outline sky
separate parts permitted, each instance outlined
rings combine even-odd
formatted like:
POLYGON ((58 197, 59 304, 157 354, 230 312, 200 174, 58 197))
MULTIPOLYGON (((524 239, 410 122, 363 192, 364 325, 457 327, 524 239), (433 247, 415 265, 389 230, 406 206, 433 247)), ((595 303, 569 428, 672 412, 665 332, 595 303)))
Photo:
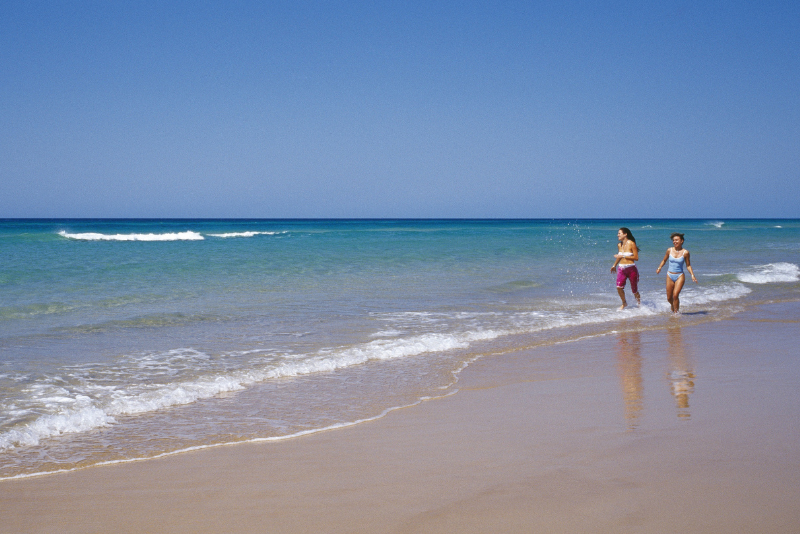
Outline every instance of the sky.
POLYGON ((667 218, 800 217, 800 3, 795 0, 616 2, 592 1, 314 1, 139 2, 7 0, 0 5, 0 217, 355 218, 667 218))

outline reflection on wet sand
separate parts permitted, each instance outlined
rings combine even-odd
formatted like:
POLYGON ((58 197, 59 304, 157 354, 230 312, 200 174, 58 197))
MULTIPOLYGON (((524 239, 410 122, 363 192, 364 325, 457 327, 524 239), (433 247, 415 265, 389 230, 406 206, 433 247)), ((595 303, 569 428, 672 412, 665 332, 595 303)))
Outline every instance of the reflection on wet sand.
POLYGON ((617 342, 617 365, 622 391, 628 432, 636 429, 643 406, 644 386, 643 388, 641 347, 640 332, 620 332, 617 342))
POLYGON ((671 391, 676 403, 678 417, 688 419, 690 415, 689 406, 689 397, 694 391, 694 374, 690 356, 683 342, 681 327, 669 328, 667 335, 668 339, 670 369, 668 375, 671 391))

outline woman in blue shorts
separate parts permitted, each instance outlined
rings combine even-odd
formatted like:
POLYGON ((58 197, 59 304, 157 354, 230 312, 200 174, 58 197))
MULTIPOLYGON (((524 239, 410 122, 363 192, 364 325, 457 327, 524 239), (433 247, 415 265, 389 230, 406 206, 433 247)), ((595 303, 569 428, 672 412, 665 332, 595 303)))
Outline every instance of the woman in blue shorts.
POLYGON ((627 280, 629 279, 631 283, 631 288, 639 306, 641 304, 641 300, 638 290, 639 273, 634 262, 638 260, 638 255, 639 249, 631 232, 628 228, 623 227, 618 230, 618 252, 614 257, 616 260, 611 269, 612 273, 617 273, 616 284, 618 293, 622 301, 622 304, 619 310, 623 310, 627 305, 624 288, 627 280))
POLYGON ((685 282, 685 271, 688 270, 694 283, 698 283, 690 263, 690 255, 689 251, 683 248, 684 238, 684 234, 676 232, 670 235, 674 246, 667 250, 665 255, 656 272, 658 274, 667 262, 669 262, 666 281, 666 289, 667 299, 671 306, 673 313, 678 313, 680 305, 679 296, 685 282))

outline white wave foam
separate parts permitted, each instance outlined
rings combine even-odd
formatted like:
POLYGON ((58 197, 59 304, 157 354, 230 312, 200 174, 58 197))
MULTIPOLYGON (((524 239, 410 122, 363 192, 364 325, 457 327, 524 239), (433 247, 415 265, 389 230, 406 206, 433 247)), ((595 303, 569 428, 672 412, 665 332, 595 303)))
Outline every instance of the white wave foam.
POLYGON ((95 407, 88 407, 56 415, 45 415, 28 424, 23 429, 13 429, 0 434, 0 451, 12 449, 16 446, 23 446, 38 445, 41 439, 63 434, 83 432, 110 425, 115 422, 114 418, 103 410, 95 407))
POLYGON ((685 286, 681 296, 681 304, 690 304, 694 305, 703 304, 707 304, 737 299, 751 293, 751 290, 743 285, 734 283, 715 287, 705 287, 685 286))
MULTIPOLYGON (((386 408, 377 415, 360 419, 332 424, 327 426, 299 431, 289 434, 274 436, 253 438, 242 441, 216 443, 192 446, 141 458, 128 458, 98 462, 92 466, 115 465, 163 458, 188 452, 204 450, 238 444, 285 441, 299 437, 354 426, 367 422, 379 420, 394 411, 418 405, 426 401, 444 398, 454 395, 459 390, 455 390, 438 396, 427 396, 421 397, 409 404, 403 404, 386 408)), ((86 467, 77 466, 64 469, 15 475, 4 477, 0 476, 0 480, 7 480, 40 477, 60 473, 73 472, 86 467)))
POLYGON ((403 331, 399 330, 391 329, 393 330, 384 330, 376 332, 370 335, 370 337, 374 338, 397 337, 403 334, 403 331))
MULTIPOLYGON (((13 429, 0 434, 0 450, 8 450, 20 446, 38 445, 40 440, 64 434, 83 432, 115 424, 117 416, 142 414, 170 407, 189 404, 224 393, 238 391, 270 379, 300 376, 337 370, 373 361, 394 359, 468 347, 471 342, 496 337, 501 334, 491 331, 456 334, 428 334, 402 339, 376 340, 356 346, 324 351, 305 357, 297 357, 254 368, 242 369, 223 374, 215 374, 190 381, 152 386, 144 391, 127 390, 97 385, 92 387, 94 399, 84 394, 71 394, 61 387, 54 389, 42 386, 38 400, 58 412, 42 416, 18 429, 13 429)), ((208 356, 186 348, 175 352, 185 357, 194 357, 193 361, 200 362, 208 356)), ((172 355, 163 362, 171 361, 172 355)))
MULTIPOLYGON (((172 376, 185 370, 199 371, 206 376, 164 384, 145 385, 132 374, 127 386, 118 387, 95 384, 71 392, 62 388, 42 387, 36 396, 50 414, 40 416, 31 423, 0 434, 0 450, 12 449, 18 446, 36 445, 43 439, 69 433, 78 433, 114 424, 117 416, 142 414, 174 406, 185 405, 224 393, 241 390, 273 379, 329 372, 373 361, 382 361, 468 348, 472 343, 515 334, 528 334, 561 328, 623 320, 627 317, 650 316, 667 311, 666 302, 645 300, 640 308, 632 307, 621 313, 616 311, 616 305, 581 311, 541 311, 519 312, 512 315, 458 312, 440 315, 471 323, 470 330, 454 333, 429 333, 406 337, 389 338, 388 334, 400 334, 401 330, 379 332, 386 337, 352 346, 329 349, 309 354, 266 357, 262 351, 242 369, 225 371, 214 367, 214 360, 204 353, 188 349, 178 349, 155 355, 144 355, 125 365, 140 371, 145 368, 149 376, 172 376)), ((684 304, 699 305, 736 299, 752 292, 744 284, 734 283, 720 286, 685 288, 683 298, 684 304)), ((440 314, 422 312, 388 314, 415 323, 409 327, 430 327, 440 314)), ((800 269, 791 263, 766 266, 798 279, 800 269)))
POLYGON ((191 231, 173 233, 155 234, 111 234, 89 233, 69 233, 65 231, 59 231, 59 235, 68 239, 92 241, 168 241, 195 240, 203 240, 204 238, 201 234, 191 231))
POLYGON ((265 378, 276 378, 291 377, 322 372, 327 372, 364 363, 369 361, 388 360, 419 355, 424 353, 443 352, 455 349, 467 348, 471 342, 496 338, 504 334, 501 332, 484 331, 459 334, 426 334, 403 339, 381 339, 353 347, 321 354, 302 361, 284 363, 266 373, 265 378))
POLYGON ((714 227, 718 228, 722 228, 722 226, 726 223, 722 221, 714 221, 712 222, 707 222, 706 225, 714 226, 714 227))
POLYGON ((247 237, 252 237, 258 235, 278 235, 287 233, 288 232, 264 231, 247 231, 245 232, 238 232, 215 234, 207 234, 208 236, 222 238, 247 237))
POLYGON ((737 274, 737 278, 741 281, 746 283, 757 284, 778 283, 785 282, 795 282, 800 281, 800 266, 786 262, 780 262, 778 263, 755 266, 751 269, 745 272, 737 274))

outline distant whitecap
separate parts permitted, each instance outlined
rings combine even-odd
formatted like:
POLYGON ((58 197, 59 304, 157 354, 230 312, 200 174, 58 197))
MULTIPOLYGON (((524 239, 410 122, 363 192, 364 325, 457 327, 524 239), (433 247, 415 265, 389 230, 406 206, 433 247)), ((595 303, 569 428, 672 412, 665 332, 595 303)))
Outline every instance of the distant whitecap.
POLYGON ((75 240, 96 241, 170 241, 193 240, 203 240, 204 238, 201 234, 191 231, 157 234, 152 233, 146 234, 112 234, 90 233, 69 233, 65 231, 59 231, 59 235, 66 238, 75 240))
POLYGON ((258 235, 274 235, 283 234, 287 232, 263 231, 247 231, 245 232, 233 232, 229 233, 207 234, 208 236, 222 238, 248 237, 252 237, 258 235))

